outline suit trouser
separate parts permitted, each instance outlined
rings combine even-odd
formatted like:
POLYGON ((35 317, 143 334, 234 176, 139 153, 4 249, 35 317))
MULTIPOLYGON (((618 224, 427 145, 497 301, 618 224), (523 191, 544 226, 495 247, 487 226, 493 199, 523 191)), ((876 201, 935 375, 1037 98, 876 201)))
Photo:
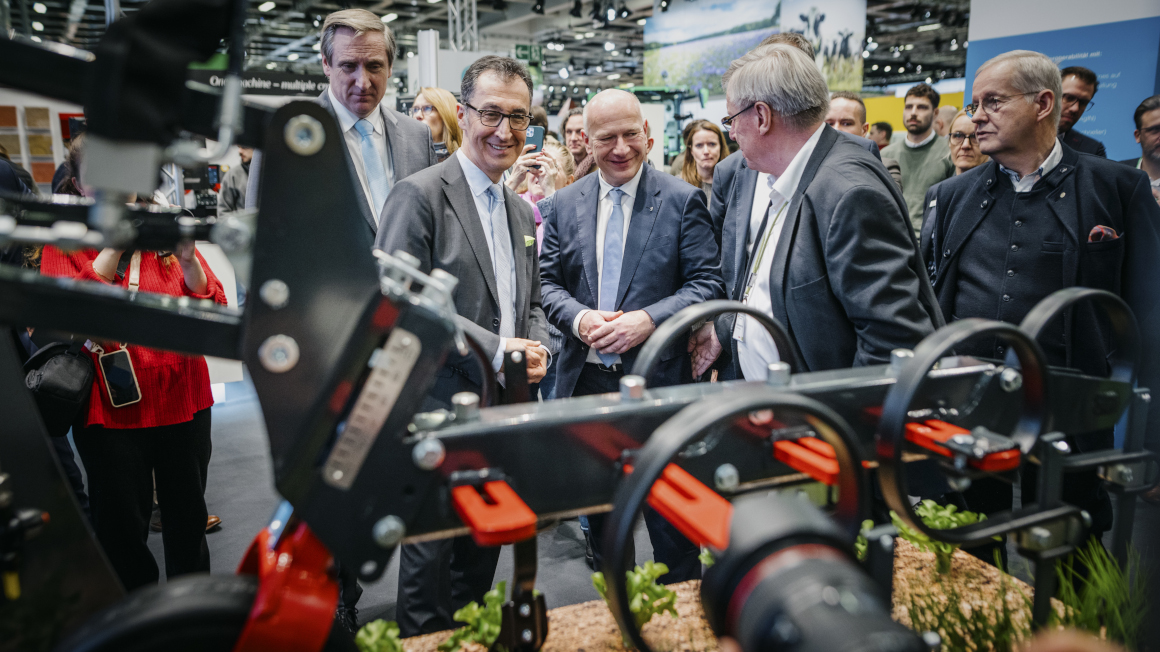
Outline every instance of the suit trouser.
POLYGON ((207 512, 204 493, 211 450, 211 409, 195 412, 192 421, 174 425, 144 428, 116 429, 94 426, 74 430, 74 440, 88 475, 92 524, 98 540, 127 591, 158 582, 159 569, 147 543, 153 498, 153 478, 155 473, 158 500, 164 525, 162 532, 167 578, 189 573, 210 571, 210 557, 205 535, 207 512))
MULTIPOLYGON (((700 578, 701 570, 698 547, 681 534, 675 527, 654 510, 646 506, 643 511, 645 522, 653 547, 655 561, 666 564, 670 572, 657 580, 667 584, 700 578)), ((571 396, 581 396, 618 391, 620 378, 624 375, 622 367, 615 371, 605 370, 599 365, 585 364, 571 396)), ((585 535, 592 550, 597 569, 601 568, 603 557, 603 537, 606 514, 593 514, 581 518, 586 519, 587 527, 585 535)), ((629 546, 629 556, 635 559, 635 546, 629 546)))

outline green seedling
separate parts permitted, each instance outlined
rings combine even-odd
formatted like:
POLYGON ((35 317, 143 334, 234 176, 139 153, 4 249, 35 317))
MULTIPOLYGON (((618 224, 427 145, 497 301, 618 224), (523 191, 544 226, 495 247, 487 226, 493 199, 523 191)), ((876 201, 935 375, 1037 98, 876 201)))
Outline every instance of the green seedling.
POLYGON ((379 619, 362 626, 355 637, 355 644, 360 652, 403 652, 403 648, 399 637, 400 629, 396 622, 379 619))
POLYGON ((698 558, 702 565, 706 567, 711 567, 715 562, 715 557, 709 548, 702 548, 698 558))
MULTIPOLYGON (((915 507, 915 513, 925 525, 933 529, 950 529, 979 522, 985 520, 986 516, 968 511, 959 511, 955 505, 941 505, 928 498, 915 507)), ((934 541, 925 534, 909 527, 892 511, 890 515, 893 523, 902 537, 923 550, 934 552, 936 559, 936 571, 940 574, 950 573, 952 556, 959 545, 938 541, 934 541)), ((994 540, 1002 540, 997 535, 994 540)))
MULTIPOLYGON (((650 560, 642 566, 638 565, 635 570, 626 572, 626 585, 629 601, 629 609, 633 613, 638 629, 648 622, 656 614, 667 612, 675 619, 679 616, 675 607, 676 593, 665 586, 657 583, 658 578, 668 573, 668 567, 662 563, 656 563, 650 560)), ((604 600, 608 603, 607 586, 603 573, 597 572, 592 575, 593 585, 604 600)), ((626 647, 631 643, 625 638, 626 647)))
POLYGON ((499 636, 502 620, 502 606, 505 600, 506 582, 502 581, 484 595, 484 607, 473 601, 452 614, 455 621, 466 623, 464 627, 454 631, 451 637, 438 646, 438 652, 450 652, 461 649, 464 642, 474 642, 489 648, 499 636))

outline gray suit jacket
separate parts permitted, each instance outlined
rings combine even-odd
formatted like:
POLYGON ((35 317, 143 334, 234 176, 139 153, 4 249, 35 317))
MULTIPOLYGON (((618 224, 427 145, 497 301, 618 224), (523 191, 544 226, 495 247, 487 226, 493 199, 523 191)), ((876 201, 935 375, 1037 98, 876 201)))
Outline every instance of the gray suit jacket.
MULTIPOLYGON (((393 253, 400 249, 418 257, 420 270, 427 273, 438 267, 458 278, 455 300, 460 326, 479 342, 489 357, 499 348, 500 312, 494 270, 482 224, 457 155, 398 182, 387 199, 374 248, 393 253)), ((517 307, 515 336, 548 343, 547 323, 541 304, 541 290, 534 217, 532 206, 504 186, 504 191, 516 276, 517 307)), ((474 358, 461 358, 453 350, 431 394, 446 403, 455 391, 477 391, 482 379, 474 358)))
MULTIPOLYGON (((884 167, 857 143, 826 126, 789 205, 774 254, 771 271, 773 317, 786 326, 806 370, 813 371, 889 362, 892 348, 911 348, 944 322, 918 251, 918 244, 908 222, 905 201, 884 167)), ((745 282, 746 246, 757 171, 739 165, 724 202, 725 214, 722 236, 722 266, 728 298, 737 299, 745 282)), ((717 320, 717 335, 724 348, 722 359, 726 379, 739 376, 732 333, 734 318, 728 315, 717 320)))

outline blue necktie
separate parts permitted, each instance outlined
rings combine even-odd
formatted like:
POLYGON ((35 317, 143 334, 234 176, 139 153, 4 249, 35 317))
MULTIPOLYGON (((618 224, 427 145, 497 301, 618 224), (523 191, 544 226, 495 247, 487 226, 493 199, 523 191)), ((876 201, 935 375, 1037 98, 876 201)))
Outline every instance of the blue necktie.
POLYGON ((374 208, 374 216, 376 220, 390 191, 390 183, 384 170, 382 161, 372 141, 373 127, 367 119, 359 119, 354 126, 361 136, 361 151, 368 184, 371 194, 371 201, 374 208))
POLYGON ((501 315, 499 335, 510 338, 515 336, 514 323, 514 309, 512 281, 512 246, 510 232, 508 226, 506 210, 499 184, 494 184, 488 189, 489 201, 489 220, 491 227, 494 267, 499 306, 501 315))
MULTIPOLYGON (((612 204, 612 212, 605 231, 598 309, 602 311, 615 312, 622 265, 624 216, 621 204, 621 198, 625 193, 618 188, 612 188, 607 195, 612 204)), ((605 366, 613 366, 618 355, 613 353, 607 354, 598 352, 599 357, 605 366)))

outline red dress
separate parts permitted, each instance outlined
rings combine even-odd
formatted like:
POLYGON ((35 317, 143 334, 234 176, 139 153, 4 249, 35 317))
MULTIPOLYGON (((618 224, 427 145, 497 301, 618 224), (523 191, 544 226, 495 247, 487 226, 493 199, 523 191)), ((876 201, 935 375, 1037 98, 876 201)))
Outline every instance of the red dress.
MULTIPOLYGON (((90 352, 96 371, 87 413, 86 426, 100 425, 109 428, 142 428, 177 424, 191 421, 195 413, 213 405, 207 365, 203 357, 186 355, 128 344, 128 348, 141 393, 140 402, 117 408, 111 406, 96 353, 90 352)), ((203 267, 208 282, 205 294, 195 294, 185 284, 183 272, 175 257, 170 257, 167 265, 153 252, 142 252, 139 291, 200 299, 211 299, 221 304, 228 302, 221 284, 199 253, 195 254, 203 267)), ((105 283, 94 271, 92 265, 99 252, 91 249, 67 254, 52 246, 45 246, 41 258, 41 273, 46 276, 75 278, 105 283)), ((119 275, 112 284, 128 288, 128 278, 119 275)), ((118 344, 99 342, 106 352, 120 348, 118 344)))

